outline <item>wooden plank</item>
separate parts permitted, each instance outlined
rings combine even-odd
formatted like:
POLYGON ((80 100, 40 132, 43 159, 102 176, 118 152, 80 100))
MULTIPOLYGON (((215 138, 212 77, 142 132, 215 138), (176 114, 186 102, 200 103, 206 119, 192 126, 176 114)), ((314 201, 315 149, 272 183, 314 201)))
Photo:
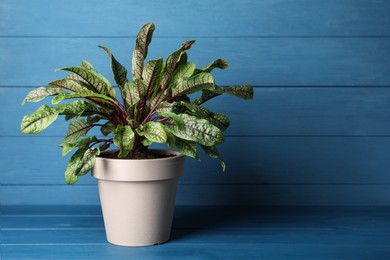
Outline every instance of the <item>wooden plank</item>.
MULTIPOLYGON (((102 224, 95 221, 98 216, 71 216, 57 215, 57 205, 51 216, 28 215, 29 209, 24 208, 24 215, 17 216, 11 215, 1 217, 3 221, 1 252, 4 259, 17 259, 26 258, 43 259, 48 258, 65 259, 85 257, 96 259, 140 257, 151 259, 155 257, 162 259, 173 256, 181 259, 208 258, 227 258, 231 257, 243 259, 263 257, 267 259, 276 257, 282 259, 294 257, 302 259, 357 258, 386 258, 389 254, 387 242, 389 238, 388 207, 254 207, 178 207, 175 212, 174 225, 171 240, 163 245, 151 247, 130 248, 113 246, 106 242, 102 224)), ((50 212, 50 207, 36 207, 46 212, 50 212)), ((16 210, 5 207, 7 214, 16 210)), ((64 205, 61 210, 71 213, 64 205)))
MULTIPOLYGON (((218 160, 207 158, 203 155, 201 163, 188 157, 185 176, 181 177, 180 183, 190 185, 218 185, 222 184, 241 185, 251 184, 296 185, 314 184, 323 185, 347 185, 390 184, 390 178, 388 171, 390 164, 388 157, 390 153, 390 139, 385 137, 263 137, 228 137, 225 142, 220 148, 220 152, 227 164, 227 173, 222 173, 218 160)), ((4 185, 60 185, 64 184, 63 174, 69 157, 62 158, 60 148, 56 145, 62 138, 30 138, 9 137, 1 139, 0 153, 4 155, 1 160, 2 170, 0 183, 4 185)), ((80 177, 78 184, 95 185, 95 180, 89 176, 80 177)))
POLYGON ((177 0, 167 1, 140 2, 113 0, 109 2, 102 0, 95 1, 89 0, 80 1, 76 0, 60 1, 41 0, 32 2, 28 0, 2 0, 0 7, 2 25, 1 36, 12 36, 134 36, 141 25, 152 20, 157 24, 156 35, 163 36, 273 36, 352 36, 357 35, 366 36, 389 35, 389 28, 390 22, 387 11, 390 7, 389 1, 345 0, 331 0, 325 1, 301 0, 289 1, 285 0, 239 1, 228 0, 202 1, 183 1, 177 0))
MULTIPOLYGON (((177 205, 199 205, 203 206, 208 205, 233 205, 257 206, 261 205, 294 206, 390 206, 390 196, 389 185, 345 185, 339 184, 337 185, 179 185, 177 197, 177 205)), ((56 205, 60 203, 62 205, 99 205, 99 201, 97 187, 93 185, 76 185, 72 186, 58 185, 2 185, 0 192, 0 203, 5 206, 10 205, 56 205)))
POLYGON ((0 245, 0 250, 2 250, 4 260, 13 259, 43 259, 47 258, 64 259, 75 259, 79 258, 86 259, 126 259, 130 258, 139 259, 181 259, 185 260, 202 259, 216 259, 220 258, 227 259, 308 259, 328 260, 331 259, 387 259, 389 256, 388 245, 384 244, 376 245, 367 245, 363 243, 359 243, 347 245, 343 244, 329 243, 324 244, 324 241, 335 239, 331 236, 327 236, 320 241, 311 244, 303 243, 296 243, 292 240, 287 243, 261 243, 255 241, 251 243, 224 243, 212 244, 206 243, 172 244, 172 242, 157 246, 150 247, 132 248, 114 246, 107 244, 70 244, 19 245, 0 245))
MULTIPOLYGON (((226 229, 233 228, 271 230, 269 229, 300 230, 309 229, 326 230, 343 228, 343 229, 364 231, 386 229, 390 229, 390 224, 386 219, 390 217, 389 207, 312 207, 272 207, 196 206, 176 206, 173 222, 173 229, 226 229), (354 221, 346 221, 347 217, 354 221)), ((52 229, 65 230, 98 229, 104 229, 103 219, 99 206, 90 206, 90 213, 80 212, 81 206, 61 206, 60 211, 67 214, 59 214, 59 206, 24 206, 14 207, 4 206, 5 210, 0 217, 3 231, 11 231, 54 230, 52 229)))
MULTIPOLYGON (((259 86, 322 86, 390 85, 390 75, 388 71, 390 60, 382 57, 390 57, 390 38, 384 37, 341 38, 337 37, 323 38, 234 38, 200 38, 189 52, 190 59, 200 66, 204 66, 213 60, 221 57, 230 62, 231 66, 228 70, 214 73, 217 84, 224 85, 246 83, 259 86)), ((0 42, 0 62, 2 69, 0 73, 0 86, 38 86, 64 76, 62 72, 54 73, 53 70, 60 67, 76 65, 85 59, 91 62, 99 72, 106 76, 112 81, 107 55, 95 46, 102 45, 110 47, 112 51, 123 64, 129 67, 134 39, 112 38, 2 38, 0 42)), ((182 42, 190 38, 158 38, 154 40, 149 49, 149 58, 154 59, 161 57, 165 57, 178 48, 182 42)))
MULTIPOLYGON (((213 111, 223 113, 229 116, 231 123, 225 134, 231 136, 344 136, 390 135, 390 88, 369 86, 356 88, 346 87, 323 87, 319 88, 313 87, 256 87, 253 101, 244 101, 230 96, 220 96, 204 105, 213 111)), ((19 105, 23 99, 32 88, 0 88, 0 96, 5 97, 0 104, 0 136, 23 136, 20 132, 20 123, 23 115, 32 113, 44 103, 19 105)), ((57 136, 62 137, 67 131, 67 124, 65 120, 60 119, 38 136, 57 136)), ((45 102, 50 105, 50 98, 45 102)))

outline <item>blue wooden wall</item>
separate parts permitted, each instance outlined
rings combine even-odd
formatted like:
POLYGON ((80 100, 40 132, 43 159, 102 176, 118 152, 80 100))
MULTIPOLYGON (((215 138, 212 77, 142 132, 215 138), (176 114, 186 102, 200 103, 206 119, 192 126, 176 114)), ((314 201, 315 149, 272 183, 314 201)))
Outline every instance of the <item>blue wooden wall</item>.
POLYGON ((66 130, 65 122, 59 122, 40 135, 28 136, 20 134, 19 127, 22 116, 36 109, 36 104, 19 105, 27 92, 50 81, 65 76, 60 72, 54 73, 55 68, 79 64, 82 59, 87 59, 103 74, 112 79, 106 54, 96 46, 107 45, 120 61, 130 67, 134 37, 142 24, 152 21, 156 24, 155 37, 150 47, 149 58, 165 57, 187 39, 198 40, 189 53, 191 59, 201 66, 221 56, 231 63, 230 69, 214 73, 219 84, 249 83, 256 87, 254 101, 246 102, 225 96, 209 104, 212 109, 230 114, 232 125, 220 150, 228 165, 228 172, 222 175, 217 161, 202 157, 202 164, 188 158, 186 175, 181 179, 177 201, 181 205, 245 204, 250 205, 390 205, 390 1, 384 0, 212 0, 131 1, 119 0, 57 0, 1 0, 0 8, 0 205, 51 205, 58 204, 95 205, 99 203, 95 181, 89 176, 82 178, 77 185, 68 186, 64 183, 63 174, 66 164, 57 145, 66 130))

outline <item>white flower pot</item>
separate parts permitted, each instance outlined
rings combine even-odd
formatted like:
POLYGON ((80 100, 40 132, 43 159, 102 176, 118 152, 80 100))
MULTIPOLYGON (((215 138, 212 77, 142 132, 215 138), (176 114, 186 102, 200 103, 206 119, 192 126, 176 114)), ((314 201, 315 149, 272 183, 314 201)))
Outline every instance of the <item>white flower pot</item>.
POLYGON ((125 246, 143 246, 159 244, 167 241, 170 237, 178 180, 184 171, 185 156, 175 151, 171 151, 155 150, 155 152, 173 154, 176 156, 158 159, 133 160, 98 157, 91 174, 97 179, 107 239, 110 243, 125 246))

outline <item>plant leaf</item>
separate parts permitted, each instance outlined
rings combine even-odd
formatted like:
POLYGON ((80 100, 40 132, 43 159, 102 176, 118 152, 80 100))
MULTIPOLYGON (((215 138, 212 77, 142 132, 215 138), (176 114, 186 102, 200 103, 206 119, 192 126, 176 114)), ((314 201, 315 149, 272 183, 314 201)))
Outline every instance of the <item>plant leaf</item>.
POLYGON ((96 155, 97 157, 100 153, 100 152, 99 148, 88 148, 90 149, 83 148, 79 148, 73 155, 69 161, 65 173, 65 180, 67 184, 73 184, 77 182, 79 176, 85 175, 88 171, 92 169, 94 165, 96 160, 96 155))
POLYGON ((79 164, 79 167, 77 172, 76 173, 77 176, 82 176, 89 172, 93 167, 94 166, 96 161, 96 157, 100 154, 100 149, 98 148, 91 148, 87 150, 86 150, 79 164))
POLYGON ((223 88, 223 93, 224 93, 246 100, 253 99, 253 93, 254 95, 253 87, 252 87, 249 85, 234 85, 227 87, 223 88))
POLYGON ((159 86, 161 74, 163 67, 163 62, 162 58, 157 60, 151 60, 147 62, 144 69, 143 70, 142 78, 146 86, 146 90, 147 96, 150 96, 159 86))
POLYGON ((127 80, 127 70, 121 63, 116 60, 114 56, 108 48, 103 46, 98 46, 103 49, 104 49, 109 56, 111 60, 111 67, 114 77, 115 81, 118 85, 119 87, 123 87, 125 83, 127 80))
POLYGON ((193 62, 187 62, 178 66, 178 68, 176 69, 174 74, 172 78, 172 82, 175 83, 180 79, 183 78, 188 78, 193 75, 194 72, 196 68, 196 64, 193 62))
POLYGON ((214 89, 215 87, 214 83, 214 79, 212 75, 208 73, 201 73, 186 79, 183 79, 179 80, 175 87, 172 90, 172 99, 181 95, 186 94, 190 94, 196 92, 200 90, 209 89, 214 89))
POLYGON ((153 23, 147 23, 142 27, 137 35, 136 40, 136 45, 133 52, 132 63, 132 73, 133 79, 139 78, 140 80, 142 77, 143 68, 144 64, 144 61, 147 56, 148 50, 148 45, 150 44, 155 27, 153 23))
POLYGON ((25 98, 22 103, 22 105, 26 103, 27 102, 38 102, 42 100, 48 96, 51 96, 59 94, 64 92, 64 91, 58 88, 52 88, 40 87, 38 88, 33 90, 29 92, 27 96, 25 98))
POLYGON ((83 119, 79 118, 70 122, 67 133, 64 139, 60 144, 60 146, 63 146, 64 144, 75 143, 80 136, 85 136, 89 130, 93 127, 93 124, 86 121, 83 119))
POLYGON ((207 120, 212 124, 218 127, 221 131, 225 131, 228 127, 230 125, 230 121, 228 117, 226 115, 212 112, 206 108, 199 106, 198 105, 194 103, 182 102, 174 102, 177 104, 183 106, 184 106, 189 110, 185 113, 193 115, 199 118, 203 118, 207 120))
POLYGON ((162 73, 161 84, 163 90, 165 90, 168 86, 175 71, 175 70, 180 62, 182 57, 185 53, 192 45, 195 41, 191 40, 193 41, 187 41, 182 44, 181 48, 174 52, 167 58, 165 66, 162 73))
POLYGON ((212 146, 216 144, 222 143, 224 139, 222 131, 220 129, 213 125, 205 119, 200 119, 194 116, 183 114, 177 115, 181 118, 184 124, 184 128, 180 128, 180 127, 176 125, 172 126, 165 126, 170 130, 171 130, 174 135, 180 138, 185 140, 194 141, 202 145, 208 146, 212 146))
POLYGON ((141 100, 142 97, 146 95, 146 87, 144 82, 140 79, 136 79, 132 82, 127 81, 124 86, 123 88, 124 92, 124 96, 123 97, 126 104, 126 107, 131 107, 141 100))
POLYGON ((83 60, 81 66, 86 69, 89 70, 94 70, 94 68, 92 64, 85 60, 83 60))
POLYGON ((64 100, 78 98, 84 98, 90 100, 95 103, 102 106, 109 108, 114 108, 118 106, 117 102, 113 99, 109 97, 102 94, 93 93, 93 92, 86 90, 87 91, 80 92, 68 93, 60 94, 53 98, 52 103, 56 104, 64 100))
POLYGON ((21 132, 25 134, 36 134, 41 132, 47 128, 50 124, 56 120, 59 114, 57 110, 45 105, 40 106, 36 111, 29 115, 25 115, 22 120, 21 125, 21 132))
POLYGON ((119 152, 118 157, 121 158, 125 158, 132 149, 133 148, 135 136, 133 131, 129 125, 117 125, 117 126, 113 133, 114 134, 114 138, 113 140, 115 145, 119 147, 119 152))
POLYGON ((137 129, 137 133, 141 136, 143 136, 149 140, 153 142, 160 143, 165 143, 167 140, 167 135, 162 124, 158 122, 147 122, 144 126, 140 125, 137 129))
POLYGON ((111 122, 110 121, 106 122, 101 128, 101 131, 104 136, 106 136, 111 133, 115 130, 115 125, 111 122))
POLYGON ((228 62, 222 59, 218 59, 216 60, 204 67, 200 69, 200 72, 206 72, 210 73, 213 69, 217 68, 221 69, 225 69, 229 66, 228 62))
POLYGON ((193 141, 184 140, 179 138, 176 138, 176 146, 180 152, 186 155, 196 159, 196 160, 200 161, 200 159, 197 153, 197 143, 193 141))
POLYGON ((76 66, 74 67, 68 67, 58 69, 72 72, 78 75, 92 87, 95 93, 102 94, 110 97, 114 99, 115 99, 116 95, 115 96, 115 91, 112 86, 106 78, 98 73, 92 70, 86 69, 83 67, 76 66))
POLYGON ((88 137, 81 139, 78 141, 74 143, 68 143, 60 144, 58 145, 63 147, 62 152, 62 156, 65 156, 75 148, 77 147, 82 148, 88 148, 89 144, 96 141, 97 140, 96 136, 91 136, 93 137, 88 137))
POLYGON ((53 88, 61 88, 72 91, 73 92, 81 92, 86 90, 82 85, 77 82, 77 81, 66 78, 65 79, 57 80, 48 83, 49 86, 53 88))

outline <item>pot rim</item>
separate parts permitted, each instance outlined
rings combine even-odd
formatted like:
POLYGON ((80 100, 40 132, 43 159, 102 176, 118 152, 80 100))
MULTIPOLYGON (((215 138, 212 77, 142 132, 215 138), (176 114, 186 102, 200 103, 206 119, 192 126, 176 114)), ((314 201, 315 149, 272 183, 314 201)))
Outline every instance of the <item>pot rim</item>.
POLYGON ((184 173, 185 155, 179 152, 171 150, 153 149, 149 149, 159 153, 167 154, 167 153, 177 155, 172 157, 149 159, 123 159, 113 158, 97 157, 95 164, 92 170, 92 176, 98 180, 111 181, 139 182, 142 181, 151 181, 166 180, 181 177, 184 173))
POLYGON ((172 154, 175 156, 159 158, 147 159, 136 159, 116 158, 110 158, 100 156, 102 155, 114 152, 119 151, 119 149, 115 149, 113 150, 107 150, 102 152, 101 155, 97 156, 97 158, 106 160, 119 161, 140 161, 144 162, 153 161, 158 161, 171 160, 176 158, 185 157, 185 155, 179 152, 174 150, 156 149, 148 149, 148 151, 151 151, 158 154, 172 154))

